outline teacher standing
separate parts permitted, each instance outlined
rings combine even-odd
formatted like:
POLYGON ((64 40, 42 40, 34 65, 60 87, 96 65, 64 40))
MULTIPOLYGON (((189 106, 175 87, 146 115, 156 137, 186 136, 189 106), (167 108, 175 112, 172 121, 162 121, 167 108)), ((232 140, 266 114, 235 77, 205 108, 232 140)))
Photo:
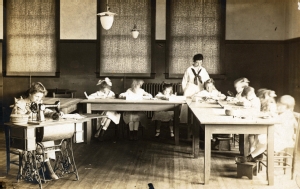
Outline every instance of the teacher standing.
MULTIPOLYGON (((188 98, 193 98, 191 97, 200 91, 202 91, 204 87, 204 83, 210 78, 208 73, 204 67, 202 67, 203 59, 203 55, 201 54, 195 54, 193 58, 193 65, 187 68, 187 69, 184 74, 182 81, 182 88, 184 92, 184 94, 182 94, 188 98)), ((180 117, 180 122, 183 123, 187 123, 187 115, 188 109, 186 104, 183 104, 181 108, 180 117)))
POLYGON ((203 90, 203 88, 204 82, 205 82, 210 78, 208 73, 204 67, 202 67, 203 59, 203 55, 201 54, 195 54, 193 58, 193 65, 187 68, 187 69, 184 74, 182 81, 182 87, 184 92, 184 96, 189 97, 190 97, 197 93, 198 92, 203 90))

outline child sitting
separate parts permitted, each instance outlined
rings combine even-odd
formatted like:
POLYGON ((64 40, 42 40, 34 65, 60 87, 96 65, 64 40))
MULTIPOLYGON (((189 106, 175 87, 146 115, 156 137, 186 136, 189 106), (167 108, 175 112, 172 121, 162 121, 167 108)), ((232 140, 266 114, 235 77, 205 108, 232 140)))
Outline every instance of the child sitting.
POLYGON ((294 116, 293 112, 295 104, 295 101, 293 97, 289 95, 282 95, 278 100, 277 105, 277 109, 279 120, 283 123, 274 125, 274 150, 275 152, 279 152, 287 148, 294 147, 296 137, 294 132, 297 128, 298 127, 297 122, 294 116))
MULTIPOLYGON (((136 111, 134 112, 124 112, 123 117, 124 122, 127 124, 129 124, 129 131, 130 129, 129 135, 129 139, 132 140, 138 140, 138 131, 139 123, 140 121, 142 125, 145 126, 147 125, 147 118, 144 112, 136 111)), ((138 80, 134 79, 131 85, 131 89, 130 87, 126 92, 120 94, 119 97, 119 98, 123 98, 129 100, 142 100, 144 95, 145 96, 149 98, 153 98, 151 94, 144 91, 145 90, 141 88, 142 84, 144 83, 143 80, 138 80)))
MULTIPOLYGON (((155 137, 159 137, 160 133, 160 130, 161 122, 169 122, 170 133, 171 137, 174 137, 173 128, 173 123, 174 112, 172 111, 161 111, 157 112, 154 112, 154 114, 152 118, 152 121, 156 121, 156 132, 155 137)), ((170 96, 175 96, 173 93, 173 88, 172 84, 168 83, 164 83, 162 92, 159 92, 155 97, 155 98, 164 100, 168 100, 170 96)))
MULTIPOLYGON (((287 148, 293 147, 295 143, 295 134, 294 130, 297 129, 297 122, 294 116, 293 111, 295 105, 295 101, 293 97, 289 95, 284 95, 278 99, 277 105, 278 117, 278 118, 281 122, 281 124, 275 124, 274 127, 274 149, 275 153, 286 149, 287 148)), ((240 157, 236 158, 236 161, 239 162, 256 161, 260 159, 262 159, 262 153, 266 150, 266 138, 263 138, 262 141, 265 145, 257 145, 255 149, 246 157, 240 157)))
POLYGON ((245 87, 242 92, 241 97, 243 97, 246 99, 242 99, 241 104, 239 105, 243 105, 245 107, 250 107, 254 109, 255 109, 255 111, 259 112, 261 108, 261 104, 260 99, 256 96, 255 91, 253 87, 247 86, 249 87, 245 87))
MULTIPOLYGON (((31 112, 32 103, 41 104, 43 103, 43 99, 47 94, 48 93, 46 89, 42 83, 38 82, 32 84, 29 90, 27 91, 28 93, 26 98, 15 99, 15 104, 12 111, 12 114, 27 114, 31 116, 35 115, 31 112)), ((50 159, 56 160, 55 152, 54 151, 50 151, 46 153, 45 154, 44 160, 45 172, 46 176, 50 179, 56 180, 60 178, 55 174, 55 173, 51 166, 50 159)), ((43 110, 44 117, 56 120, 63 116, 63 112, 59 112, 59 113, 55 112, 50 109, 47 108, 43 110)), ((54 141, 44 141, 46 142, 42 142, 43 146, 45 147, 49 147, 54 146, 54 141)), ((41 152, 40 148, 37 148, 37 152, 39 153, 41 152)), ((31 117, 29 117, 29 119, 34 119, 31 117)))
MULTIPOLYGON (((100 119, 98 119, 98 124, 99 128, 96 133, 95 136, 95 137, 99 139, 99 141, 102 141, 103 139, 104 132, 106 131, 112 120, 115 124, 119 124, 120 116, 120 114, 114 111, 104 111, 100 114, 102 115, 106 115, 107 117, 100 119)), ((97 84, 98 86, 99 84, 99 91, 95 92, 88 96, 88 98, 92 97, 93 98, 99 98, 103 99, 108 98, 115 98, 115 94, 112 90, 111 92, 112 83, 109 78, 106 77, 104 80, 99 80, 97 84)))
POLYGON ((259 89, 257 93, 257 95, 261 102, 261 112, 265 113, 265 117, 272 116, 274 116, 276 113, 277 109, 275 97, 276 97, 275 91, 270 90, 266 89, 259 89))
POLYGON ((241 78, 239 78, 234 81, 234 86, 236 90, 237 93, 235 97, 237 102, 242 101, 243 97, 242 98, 242 93, 244 89, 244 88, 249 86, 249 82, 250 82, 247 78, 243 77, 241 78))
POLYGON ((225 99, 226 97, 226 96, 217 90, 214 84, 214 80, 211 78, 207 80, 204 84, 204 90, 201 91, 197 93, 193 96, 193 100, 194 102, 196 97, 200 97, 208 99, 216 99, 214 100, 225 99))

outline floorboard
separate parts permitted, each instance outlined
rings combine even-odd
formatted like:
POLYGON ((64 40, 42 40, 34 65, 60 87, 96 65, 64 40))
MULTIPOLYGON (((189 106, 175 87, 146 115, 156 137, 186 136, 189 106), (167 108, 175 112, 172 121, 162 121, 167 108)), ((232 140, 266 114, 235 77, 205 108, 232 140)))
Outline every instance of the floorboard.
MULTIPOLYGON (((116 141, 113 138, 113 133, 108 133, 103 143, 93 139, 90 145, 84 144, 74 144, 73 146, 75 159, 79 175, 79 181, 75 181, 75 175, 67 175, 56 181, 51 181, 43 184, 43 188, 49 189, 66 188, 119 189, 117 188, 128 189, 208 189, 214 188, 229 189, 235 188, 244 189, 250 189, 254 188, 263 189, 299 188, 300 180, 300 167, 299 163, 297 164, 295 172, 296 178, 290 181, 290 173, 284 176, 281 170, 275 169, 275 186, 267 186, 265 169, 251 180, 246 177, 240 178, 236 178, 236 165, 233 158, 238 154, 237 147, 230 151, 212 151, 211 177, 208 185, 203 185, 204 178, 203 171, 203 151, 200 151, 200 158, 194 159, 191 154, 191 142, 184 140, 180 141, 180 146, 175 146, 166 129, 159 139, 153 137, 154 132, 144 132, 144 136, 140 136, 139 141, 131 141, 121 138, 116 141)), ((16 164, 11 164, 11 169, 8 175, 5 174, 5 158, 4 134, 0 131, 0 171, 0 182, 5 183, 7 188, 38 188, 38 184, 25 181, 16 182, 16 177, 18 168, 16 164)), ((12 154, 12 160, 16 161, 18 157, 12 154)), ((298 162, 300 162, 300 158, 298 155, 298 162)))

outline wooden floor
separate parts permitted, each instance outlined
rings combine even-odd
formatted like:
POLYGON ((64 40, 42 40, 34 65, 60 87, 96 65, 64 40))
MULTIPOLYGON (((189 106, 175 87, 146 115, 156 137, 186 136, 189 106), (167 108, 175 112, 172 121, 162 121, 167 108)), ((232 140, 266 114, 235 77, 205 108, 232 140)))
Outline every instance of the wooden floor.
MULTIPOLYGON (((107 133, 105 141, 101 142, 93 140, 90 145, 84 144, 74 144, 75 159, 79 174, 80 180, 75 182, 75 175, 68 175, 56 181, 51 181, 42 185, 44 189, 61 188, 69 188, 120 189, 190 189, 200 189, 204 188, 211 189, 220 188, 225 189, 240 188, 238 189, 266 188, 270 189, 273 188, 280 189, 287 188, 292 189, 300 188, 300 162, 296 168, 296 179, 290 180, 290 173, 283 177, 282 170, 276 170, 275 175, 275 186, 267 186, 265 169, 251 180, 247 178, 236 178, 236 165, 233 158, 238 154, 237 148, 230 152, 221 152, 213 151, 212 156, 211 177, 209 185, 203 185, 203 151, 201 151, 200 158, 194 160, 191 155, 191 143, 187 141, 181 141, 179 146, 174 146, 174 141, 169 139, 167 132, 163 133, 160 139, 156 139, 152 136, 154 133, 148 130, 150 132, 144 131, 144 136, 142 137, 140 132, 140 140, 133 142, 122 138, 114 142, 112 133, 107 133)), ((0 176, 0 184, 5 182, 6 188, 38 188, 38 184, 24 181, 16 183, 17 165, 11 163, 11 169, 8 175, 3 174, 5 171, 4 166, 5 160, 4 155, 3 140, 4 134, 0 132, 0 139, 1 143, 0 150, 0 155, 1 159, 0 164, 1 171, 0 176)), ((17 160, 17 156, 12 156, 13 160, 17 160)))

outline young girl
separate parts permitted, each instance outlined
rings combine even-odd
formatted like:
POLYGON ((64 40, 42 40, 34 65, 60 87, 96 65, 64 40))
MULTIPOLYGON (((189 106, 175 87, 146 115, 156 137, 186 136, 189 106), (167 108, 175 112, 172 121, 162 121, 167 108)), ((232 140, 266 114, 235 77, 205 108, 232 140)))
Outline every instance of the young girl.
POLYGON ((259 89, 257 93, 257 95, 261 102, 261 112, 263 112, 264 113, 266 117, 271 116, 272 116, 276 115, 277 111, 277 109, 275 97, 277 96, 274 91, 266 89, 259 89))
MULTIPOLYGON (((98 125, 100 125, 99 128, 96 133, 95 135, 96 139, 97 137, 101 142, 103 139, 104 132, 107 130, 112 120, 115 124, 119 124, 120 116, 120 114, 116 112, 112 111, 104 111, 100 114, 102 115, 106 115, 108 117, 106 118, 98 119, 98 125)), ((95 92, 88 96, 88 98, 98 98, 102 99, 109 98, 115 98, 115 94, 112 90, 111 92, 112 83, 110 79, 106 77, 104 80, 99 80, 97 84, 98 86, 99 84, 99 91, 95 92)))
MULTIPOLYGON (((31 112, 30 107, 33 102, 37 104, 43 103, 43 97, 47 95, 47 91, 43 84, 39 82, 35 83, 33 83, 31 87, 28 91, 28 95, 26 98, 17 100, 16 104, 11 114, 23 112, 21 113, 26 114, 32 115, 31 112), (26 105, 22 111, 18 110, 18 109, 22 107, 18 105, 22 104, 26 105)), ((55 159, 55 153, 53 152, 48 152, 47 154, 46 152, 44 159, 44 163, 46 170, 45 174, 48 177, 55 180, 59 178, 58 177, 54 172, 50 163, 49 159, 55 159)), ((58 113, 53 111, 49 109, 45 109, 44 112, 44 116, 47 118, 57 119, 62 116, 64 116, 62 112, 58 113)), ((45 148, 46 147, 54 146, 54 141, 45 141, 47 142, 42 142, 45 148)), ((30 118, 28 119, 33 119, 31 118, 30 118)))
POLYGON ((247 78, 243 77, 241 78, 239 78, 234 81, 234 86, 235 88, 237 93, 235 99, 236 97, 236 101, 238 102, 243 100, 242 95, 243 90, 244 88, 249 86, 249 82, 250 82, 247 78))
MULTIPOLYGON (((137 111, 135 112, 124 112, 123 117, 124 122, 127 124, 129 124, 129 131, 130 129, 129 135, 129 139, 132 140, 137 140, 138 138, 138 131, 139 123, 140 121, 142 125, 145 126, 147 125, 147 119, 146 115, 142 112, 137 111)), ((126 92, 120 94, 119 97, 119 98, 123 98, 129 100, 142 100, 143 98, 143 96, 146 96, 148 98, 152 98, 152 96, 151 94, 144 91, 141 87, 144 82, 142 81, 144 80, 138 80, 134 79, 131 85, 131 89, 130 87, 126 92)))
POLYGON ((214 80, 211 78, 207 80, 204 84, 204 90, 201 91, 197 93, 193 96, 193 100, 194 102, 196 97, 200 97, 210 99, 214 99, 218 100, 221 99, 225 99, 226 97, 226 96, 217 90, 214 84, 214 80))
MULTIPOLYGON (((152 121, 156 121, 156 133, 155 137, 159 137, 160 133, 160 130, 161 122, 169 122, 170 134, 171 137, 174 137, 173 128, 173 123, 174 112, 172 111, 161 111, 157 112, 154 112, 154 114, 152 118, 152 121)), ((168 83, 164 83, 163 86, 163 90, 156 95, 155 98, 164 100, 168 100, 170 96, 175 96, 173 93, 173 88, 172 84, 168 83)))
POLYGON ((261 107, 261 103, 259 98, 256 96, 255 91, 253 87, 247 86, 249 87, 245 87, 242 92, 241 97, 244 97, 244 100, 243 98, 240 105, 243 105, 245 107, 250 107, 254 109, 254 111, 260 112, 261 107))

